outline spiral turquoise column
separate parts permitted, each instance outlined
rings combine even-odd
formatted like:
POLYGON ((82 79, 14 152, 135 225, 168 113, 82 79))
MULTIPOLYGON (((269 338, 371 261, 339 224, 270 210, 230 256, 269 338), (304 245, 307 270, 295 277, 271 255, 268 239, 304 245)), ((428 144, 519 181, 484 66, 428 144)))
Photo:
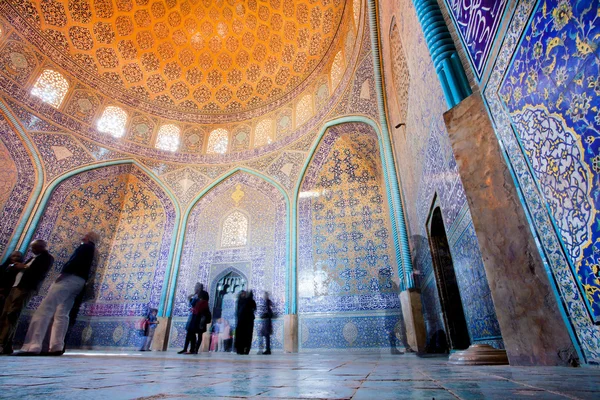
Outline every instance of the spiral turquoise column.
POLYGON ((449 108, 453 107, 472 93, 464 70, 438 4, 436 0, 413 0, 418 18, 424 33, 425 38, 435 69, 440 81, 449 108))
POLYGON ((381 71, 380 52, 377 29, 378 25, 376 5, 376 0, 366 0, 367 7, 371 44, 375 75, 375 82, 380 124, 382 133, 381 141, 384 176, 386 184, 386 190, 390 205, 391 213, 391 225, 396 257, 399 264, 398 273, 400 280, 400 291, 404 291, 415 287, 413 275, 413 270, 403 205, 400 189, 400 179, 396 171, 385 109, 381 71))

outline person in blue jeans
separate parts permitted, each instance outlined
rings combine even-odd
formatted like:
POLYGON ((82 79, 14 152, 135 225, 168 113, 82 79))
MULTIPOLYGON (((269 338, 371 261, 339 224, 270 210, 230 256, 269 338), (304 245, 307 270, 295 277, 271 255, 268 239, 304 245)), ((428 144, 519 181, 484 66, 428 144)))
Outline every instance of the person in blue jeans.
POLYGON ((155 331, 156 328, 159 323, 157 316, 158 310, 155 308, 150 308, 150 309, 145 321, 144 332, 144 342, 140 351, 151 351, 151 346, 155 331))

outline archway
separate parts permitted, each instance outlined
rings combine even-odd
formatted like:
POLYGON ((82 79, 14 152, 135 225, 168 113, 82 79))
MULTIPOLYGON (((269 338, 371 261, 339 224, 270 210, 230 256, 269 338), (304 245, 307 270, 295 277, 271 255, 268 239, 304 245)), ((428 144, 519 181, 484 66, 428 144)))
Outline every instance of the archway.
POLYGON ((450 348, 454 350, 459 350, 468 348, 471 343, 454 268, 441 211, 439 206, 436 206, 431 214, 428 229, 430 246, 434 272, 436 279, 439 297, 450 348))
MULTIPOLYGON (((49 242, 49 249, 55 258, 55 264, 38 293, 29 304, 25 319, 35 310, 62 267, 78 244, 80 237, 86 232, 92 230, 99 234, 98 252, 96 272, 92 278, 94 293, 93 299, 81 304, 76 324, 71 332, 67 345, 71 347, 139 347, 139 338, 134 329, 135 322, 151 308, 159 308, 163 300, 165 277, 170 266, 173 234, 178 223, 178 213, 172 199, 152 177, 130 161, 96 166, 61 177, 49 186, 37 211, 32 228, 27 236, 45 239, 49 242)), ((20 327, 22 336, 28 324, 22 323, 20 327)))
POLYGON ((317 349, 383 349, 403 345, 404 331, 399 298, 399 287, 395 273, 396 263, 383 166, 378 136, 374 128, 365 122, 349 122, 330 126, 319 142, 302 178, 298 192, 297 266, 298 286, 299 340, 301 350, 317 349), (373 332, 367 335, 358 334, 365 331, 373 332))
MULTIPOLYGON (((280 315, 284 314, 287 288, 289 228, 288 223, 288 202, 280 189, 256 174, 244 171, 237 171, 220 181, 203 194, 191 208, 187 217, 172 309, 173 322, 170 337, 170 346, 178 346, 182 344, 188 312, 186 297, 192 292, 195 282, 204 283, 212 297, 213 307, 216 293, 216 288, 225 271, 236 271, 246 279, 246 287, 256 292, 260 310, 260 292, 267 291, 271 293, 276 312, 280 315)), ((283 343, 283 321, 279 320, 274 325, 273 345, 280 347, 283 343)))

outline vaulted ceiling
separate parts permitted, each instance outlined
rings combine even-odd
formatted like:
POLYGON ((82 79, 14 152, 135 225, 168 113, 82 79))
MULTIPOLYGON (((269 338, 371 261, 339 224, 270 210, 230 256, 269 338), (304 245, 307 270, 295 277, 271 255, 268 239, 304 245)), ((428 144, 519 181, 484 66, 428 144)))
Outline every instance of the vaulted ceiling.
POLYGON ((173 118, 173 111, 192 113, 237 113, 291 100, 311 75, 318 73, 325 63, 321 61, 335 49, 330 48, 344 17, 345 0, 94 0, 8 0, 21 18, 26 19, 42 40, 50 43, 64 55, 52 59, 68 72, 107 95, 117 92, 131 103, 149 104, 154 113, 173 118))

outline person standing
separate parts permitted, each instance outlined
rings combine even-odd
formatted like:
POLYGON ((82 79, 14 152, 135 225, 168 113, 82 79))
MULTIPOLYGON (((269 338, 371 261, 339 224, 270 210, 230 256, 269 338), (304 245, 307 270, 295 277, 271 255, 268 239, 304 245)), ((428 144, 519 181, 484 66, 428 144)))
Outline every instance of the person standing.
POLYGON ((194 288, 194 293, 188 296, 189 307, 190 311, 186 325, 186 335, 184 344, 184 348, 177 354, 182 354, 187 353, 188 345, 189 347, 191 343, 191 352, 195 351, 196 337, 196 319, 194 313, 194 308, 199 299, 200 295, 203 290, 203 285, 197 281, 194 288))
POLYGON ((265 291, 264 296, 264 302, 265 312, 261 316, 262 320, 263 318, 260 334, 261 340, 261 344, 260 348, 262 348, 262 338, 264 337, 266 345, 266 350, 261 354, 267 355, 271 355, 270 337, 272 334, 272 321, 273 315, 272 306, 272 302, 269 297, 269 293, 265 291))
POLYGON ((23 254, 19 251, 13 251, 10 255, 5 262, 0 265, 0 316, 3 309, 5 301, 8 296, 13 285, 16 277, 17 272, 14 267, 10 267, 12 263, 12 265, 23 262, 23 254))
POLYGON ((156 327, 159 323, 157 316, 158 310, 155 308, 150 308, 150 309, 145 321, 144 334, 144 342, 140 351, 151 351, 151 346, 156 327))
POLYGON ((47 242, 43 240, 35 240, 30 244, 30 249, 33 255, 24 263, 16 262, 9 264, 5 274, 11 274, 12 285, 4 304, 0 318, 0 353, 5 354, 12 354, 12 342, 18 321, 22 311, 27 305, 32 296, 37 292, 41 283, 52 266, 54 259, 47 250, 47 242))
POLYGON ((244 298, 240 298, 241 305, 238 304, 239 310, 238 323, 236 329, 236 349, 238 354, 249 354, 251 346, 253 333, 256 307, 256 303, 253 298, 253 291, 246 292, 244 298))
POLYGON ((94 232, 89 232, 81 239, 81 243, 76 249, 70 258, 64 265, 56 281, 50 287, 48 293, 32 317, 22 350, 18 355, 37 355, 41 353, 45 336, 51 323, 52 327, 50 337, 49 355, 62 355, 64 351, 64 341, 69 322, 69 314, 76 298, 82 291, 92 271, 98 237, 94 232))

